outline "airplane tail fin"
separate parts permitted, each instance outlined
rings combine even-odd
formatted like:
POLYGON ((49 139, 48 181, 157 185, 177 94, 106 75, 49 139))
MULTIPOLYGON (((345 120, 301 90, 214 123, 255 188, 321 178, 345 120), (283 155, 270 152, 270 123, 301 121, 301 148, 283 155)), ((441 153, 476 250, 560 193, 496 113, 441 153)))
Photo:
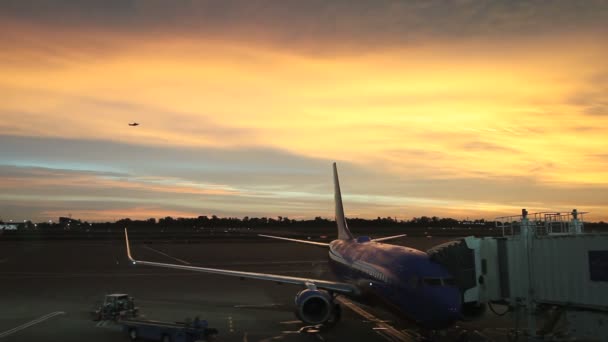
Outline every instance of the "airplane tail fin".
POLYGON ((338 239, 343 240, 350 240, 354 238, 348 228, 345 218, 340 188, 337 169, 336 163, 334 161, 333 165, 334 185, 335 214, 335 219, 337 224, 338 232, 338 239))

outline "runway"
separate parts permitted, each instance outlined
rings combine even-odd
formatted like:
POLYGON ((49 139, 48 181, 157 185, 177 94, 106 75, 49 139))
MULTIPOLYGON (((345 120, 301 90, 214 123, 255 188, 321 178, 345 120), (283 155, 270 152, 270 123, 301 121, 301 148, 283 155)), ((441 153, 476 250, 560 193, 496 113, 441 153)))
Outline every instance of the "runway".
MULTIPOLYGON (((219 329, 219 341, 383 341, 415 340, 410 325, 396 320, 392 315, 372 308, 362 307, 344 298, 340 299, 344 307, 342 321, 331 330, 321 331, 314 327, 307 327, 295 318, 293 311, 293 298, 300 288, 296 286, 184 271, 135 266, 127 261, 123 241, 102 242, 62 241, 36 242, 0 242, 0 288, 3 304, 0 309, 0 341, 42 340, 47 341, 107 341, 126 340, 119 327, 111 322, 93 322, 88 315, 107 293, 127 293, 133 296, 145 318, 157 320, 182 321, 187 317, 199 316, 209 321, 209 326, 219 329)), ((327 269, 327 255, 325 249, 285 242, 263 241, 247 242, 179 243, 147 243, 132 241, 132 251, 139 259, 250 271, 295 275, 325 279, 333 279, 327 269)), ((422 250, 448 239, 431 240, 422 238, 407 243, 422 250)))

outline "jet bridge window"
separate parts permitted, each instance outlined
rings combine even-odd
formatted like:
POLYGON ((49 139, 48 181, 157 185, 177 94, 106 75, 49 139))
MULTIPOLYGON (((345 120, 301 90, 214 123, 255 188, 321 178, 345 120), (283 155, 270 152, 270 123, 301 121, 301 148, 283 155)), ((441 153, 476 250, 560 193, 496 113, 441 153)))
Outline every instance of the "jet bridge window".
POLYGON ((600 251, 588 251, 589 272, 591 281, 604 282, 608 282, 608 250, 602 250, 600 251))

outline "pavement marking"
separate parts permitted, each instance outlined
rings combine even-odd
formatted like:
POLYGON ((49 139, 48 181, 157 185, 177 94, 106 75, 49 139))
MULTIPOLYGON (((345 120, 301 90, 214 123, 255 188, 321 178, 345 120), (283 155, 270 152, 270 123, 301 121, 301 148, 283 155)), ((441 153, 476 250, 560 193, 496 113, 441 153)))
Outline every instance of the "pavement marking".
POLYGON ((227 266, 256 265, 276 265, 299 264, 326 264, 329 262, 325 260, 287 260, 285 261, 242 261, 230 262, 212 263, 207 265, 222 266, 227 266))
POLYGON ((145 248, 153 251, 157 253, 170 258, 177 261, 187 265, 190 265, 190 263, 184 260, 174 257, 163 252, 155 249, 146 245, 144 245, 145 248))
POLYGON ((402 332, 395 328, 385 323, 385 321, 379 319, 370 313, 346 299, 341 296, 337 296, 336 300, 364 318, 371 322, 375 323, 377 325, 373 330, 385 338, 390 341, 416 341, 416 339, 406 333, 402 332))
MULTIPOLYGON (((113 278, 120 277, 124 278, 145 277, 166 277, 167 273, 153 272, 146 272, 144 273, 106 273, 102 274, 98 273, 85 274, 79 273, 58 273, 52 274, 46 273, 17 275, 6 275, 3 272, 0 279, 9 279, 13 280, 18 279, 55 279, 78 278, 113 278)), ((170 275, 173 277, 191 277, 200 276, 200 273, 177 273, 170 275)))
POLYGON ((98 327, 104 327, 109 325, 113 323, 113 321, 109 320, 103 320, 99 321, 96 325, 98 327))
MULTIPOLYGON (((30 272, 26 273, 14 272, 2 272, 0 278, 1 279, 23 279, 47 277, 50 278, 75 278, 98 277, 108 278, 121 277, 148 276, 166 276, 167 272, 148 272, 130 273, 122 272, 100 273, 69 273, 59 272, 55 273, 43 272, 30 272)), ((193 273, 175 273, 174 276, 185 276, 190 275, 193 273)), ((277 271, 276 274, 293 273, 290 271, 277 271)))
POLYGON ((42 322, 56 316, 65 314, 65 312, 59 311, 57 312, 50 313, 48 314, 43 316, 24 324, 1 333, 0 334, 0 338, 4 338, 5 337, 32 326, 42 322))
POLYGON ((276 335, 278 336, 270 337, 266 338, 259 341, 260 342, 270 342, 274 340, 279 340, 284 339, 285 336, 283 335, 276 335))

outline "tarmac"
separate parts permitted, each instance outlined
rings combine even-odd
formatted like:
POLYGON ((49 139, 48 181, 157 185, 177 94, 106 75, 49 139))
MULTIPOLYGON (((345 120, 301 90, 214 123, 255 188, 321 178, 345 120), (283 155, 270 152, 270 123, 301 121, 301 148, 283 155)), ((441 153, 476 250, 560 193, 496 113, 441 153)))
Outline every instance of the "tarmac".
MULTIPOLYGON (((361 306, 345 298, 340 298, 343 308, 342 320, 333 328, 326 330, 306 326, 295 318, 293 300, 300 287, 255 280, 242 280, 232 277, 133 265, 126 258, 124 241, 38 241, 12 242, 0 241, 0 341, 127 341, 127 336, 116 323, 109 321, 94 322, 90 314, 107 293, 126 293, 134 297, 144 319, 175 322, 198 316, 208 321, 210 326, 219 330, 218 341, 415 341, 415 327, 379 309, 361 306)), ((328 279, 333 279, 327 268, 327 251, 323 248, 286 242, 262 241, 195 243, 157 242, 146 244, 141 241, 131 241, 134 257, 143 260, 328 279)), ((399 243, 423 250, 452 238, 405 238, 399 243)), ((478 322, 477 328, 493 326, 498 323, 488 320, 478 322)), ((456 335, 449 335, 442 340, 454 340, 456 335)))

